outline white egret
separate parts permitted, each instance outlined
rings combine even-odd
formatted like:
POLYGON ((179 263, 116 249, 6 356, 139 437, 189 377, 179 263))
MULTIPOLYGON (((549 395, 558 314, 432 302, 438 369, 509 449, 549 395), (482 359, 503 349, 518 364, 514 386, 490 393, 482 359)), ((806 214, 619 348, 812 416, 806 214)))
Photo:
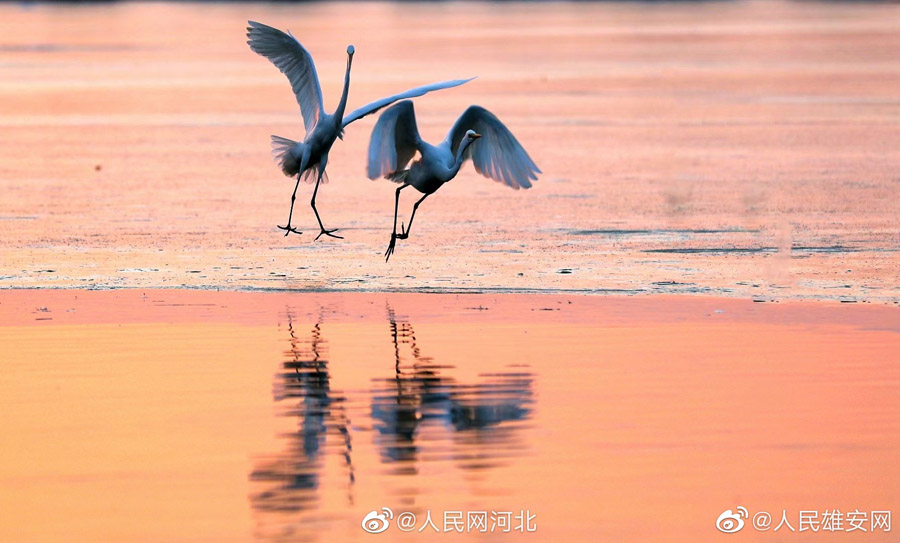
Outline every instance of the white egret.
POLYGON ((483 175, 505 184, 513 189, 528 188, 541 172, 512 133, 494 114, 480 106, 470 106, 457 120, 444 140, 436 146, 425 142, 419 135, 412 101, 404 100, 387 109, 380 117, 373 130, 370 141, 367 173, 370 180, 382 176, 401 185, 396 191, 393 231, 385 257, 389 259, 395 248, 396 240, 408 237, 417 208, 427 197, 456 176, 465 160, 471 159, 477 171, 483 175), (408 228, 401 225, 401 234, 396 229, 400 192, 411 185, 424 195, 414 204, 408 228), (408 167, 417 151, 421 156, 408 167))
POLYGON ((344 115, 348 94, 351 64, 355 50, 351 44, 347 49, 348 57, 343 90, 337 109, 331 114, 324 112, 322 92, 314 62, 310 54, 293 35, 254 21, 249 21, 247 29, 248 44, 253 51, 267 58, 286 75, 290 82, 303 116, 306 133, 305 139, 299 142, 278 136, 271 136, 273 152, 285 175, 298 177, 291 199, 291 205, 287 225, 277 227, 285 231, 285 236, 292 232, 301 233, 290 225, 297 191, 301 178, 312 182, 312 176, 316 177, 316 185, 310 202, 321 230, 316 239, 324 235, 341 238, 333 233, 336 229, 326 230, 316 208, 316 196, 320 183, 327 180, 325 173, 329 151, 337 138, 342 138, 344 128, 351 123, 400 99, 418 97, 431 91, 458 86, 471 80, 452 80, 418 87, 371 103, 344 115))

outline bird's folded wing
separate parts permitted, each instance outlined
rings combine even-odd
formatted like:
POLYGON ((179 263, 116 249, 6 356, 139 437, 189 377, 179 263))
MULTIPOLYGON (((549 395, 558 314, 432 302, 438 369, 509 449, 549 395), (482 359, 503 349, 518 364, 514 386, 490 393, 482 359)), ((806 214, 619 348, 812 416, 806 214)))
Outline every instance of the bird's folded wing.
POLYGON ((313 59, 309 53, 296 38, 277 29, 254 21, 249 21, 247 29, 248 44, 253 51, 267 58, 286 75, 290 82, 301 110, 307 132, 313 129, 323 111, 323 96, 313 59))
POLYGON ((380 176, 388 177, 404 168, 413 157, 421 141, 419 135, 412 101, 404 100, 387 109, 379 118, 371 134, 368 159, 367 174, 370 179, 375 179, 380 176))
POLYGON ((531 181, 537 180, 537 174, 542 172, 508 128, 492 113, 480 106, 470 106, 458 119, 448 134, 444 144, 449 143, 455 157, 467 130, 473 130, 483 136, 467 147, 465 158, 471 158, 477 171, 483 175, 505 184, 514 189, 532 187, 531 181))
POLYGON ((467 83, 475 78, 445 81, 421 86, 375 101, 357 109, 344 116, 342 123, 343 127, 386 106, 396 101, 421 96, 432 91, 455 87, 467 83))

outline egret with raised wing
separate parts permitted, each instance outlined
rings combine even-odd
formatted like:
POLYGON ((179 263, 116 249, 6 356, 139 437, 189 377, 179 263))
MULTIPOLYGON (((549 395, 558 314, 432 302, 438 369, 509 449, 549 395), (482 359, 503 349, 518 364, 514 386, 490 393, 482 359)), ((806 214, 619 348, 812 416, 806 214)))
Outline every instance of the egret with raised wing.
POLYGON ((457 120, 444 140, 438 145, 427 144, 419 135, 412 101, 404 100, 387 109, 380 117, 373 130, 370 141, 367 174, 371 180, 381 176, 402 185, 396 189, 393 231, 385 256, 387 262, 395 248, 396 240, 408 238, 416 210, 427 197, 456 176, 465 160, 470 159, 479 173, 515 189, 530 188, 541 172, 525 150, 508 128, 491 112, 480 106, 470 106, 457 120), (400 192, 411 185, 424 195, 414 203, 409 223, 398 235, 396 227, 400 192), (408 166, 417 152, 421 157, 408 166))
POLYGON ((324 111, 322 92, 314 62, 310 54, 294 36, 272 27, 250 20, 247 30, 248 44, 253 51, 267 58, 286 75, 290 82, 303 116, 306 134, 302 141, 295 141, 275 135, 271 136, 273 153, 286 176, 298 176, 292 196, 289 216, 286 226, 277 226, 287 234, 302 233, 290 225, 299 182, 303 179, 310 181, 315 177, 316 185, 310 202, 320 227, 320 232, 316 239, 324 235, 341 238, 333 233, 338 229, 325 229, 316 207, 316 196, 320 184, 328 179, 325 173, 329 151, 337 138, 342 138, 344 129, 349 124, 398 100, 420 96, 432 91, 454 87, 466 83, 472 79, 446 81, 422 86, 373 102, 344 115, 348 96, 351 64, 355 50, 351 44, 347 49, 348 58, 342 94, 336 110, 331 115, 324 111))

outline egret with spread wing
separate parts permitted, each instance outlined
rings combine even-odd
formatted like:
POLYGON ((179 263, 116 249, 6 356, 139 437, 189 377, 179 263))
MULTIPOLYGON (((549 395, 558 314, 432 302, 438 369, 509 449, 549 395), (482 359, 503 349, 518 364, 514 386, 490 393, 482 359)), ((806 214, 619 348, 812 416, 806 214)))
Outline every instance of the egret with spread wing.
POLYGON ((316 196, 320 183, 327 180, 325 173, 329 151, 337 138, 342 138, 344 128, 351 123, 400 99, 417 97, 432 91, 458 86, 471 80, 453 80, 421 86, 368 104, 345 115, 354 48, 351 44, 347 49, 348 58, 342 94, 336 110, 331 115, 324 111, 322 92, 314 63, 310 54, 293 35, 254 21, 249 21, 247 30, 248 44, 253 51, 267 58, 288 77, 301 110, 306 131, 306 137, 300 142, 272 135, 272 151, 286 176, 298 176, 291 200, 291 205, 287 225, 277 227, 285 231, 285 236, 292 232, 301 234, 290 224, 297 191, 301 178, 310 181, 315 177, 316 184, 312 195, 311 204, 321 230, 316 239, 324 235, 341 238, 333 233, 336 229, 326 230, 316 208, 316 196))
POLYGON ((370 180, 382 176, 401 185, 396 191, 393 230, 385 258, 389 259, 395 248, 396 239, 407 239, 417 209, 424 199, 456 176, 465 160, 470 159, 479 173, 515 189, 530 188, 541 172, 512 133, 494 114, 480 106, 470 106, 457 120, 444 140, 436 146, 425 142, 419 135, 412 101, 404 100, 387 109, 380 117, 373 130, 370 141, 367 173, 370 180), (396 227, 400 192, 410 185, 424 194, 414 205, 409 224, 398 234, 396 227), (407 167, 418 151, 420 158, 407 167))

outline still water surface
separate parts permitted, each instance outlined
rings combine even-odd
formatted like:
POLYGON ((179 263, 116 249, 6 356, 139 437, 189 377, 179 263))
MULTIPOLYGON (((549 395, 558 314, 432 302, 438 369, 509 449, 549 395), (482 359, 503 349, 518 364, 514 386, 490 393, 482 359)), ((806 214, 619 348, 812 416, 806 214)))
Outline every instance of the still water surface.
MULTIPOLYGON (((720 299, 461 295, 240 293, 190 291, 5 291, 0 298, 0 343, 5 354, 0 386, 0 536, 6 541, 351 541, 371 538, 541 540, 696 541, 716 539, 715 519, 723 510, 741 506, 796 515, 801 509, 898 509, 900 470, 895 461, 900 450, 900 376, 897 363, 900 326, 895 307, 816 303, 766 304, 720 299), (394 522, 381 537, 364 533, 362 518, 383 508, 415 514, 417 529, 429 514, 441 530, 445 512, 528 513, 535 531, 498 534, 401 533, 394 522)), ((854 535, 819 533, 821 540, 854 535)))
POLYGON ((534 403, 534 379, 528 364, 501 361, 499 371, 479 374, 469 383, 454 378, 455 366, 440 364, 418 345, 414 326, 406 317, 398 317, 389 303, 386 307, 385 337, 389 334, 394 353, 392 364, 386 359, 384 377, 373 377, 367 390, 347 391, 333 389, 327 339, 321 317, 314 325, 295 331, 293 315, 287 314, 290 349, 273 383, 273 396, 279 416, 287 417, 297 428, 280 435, 285 450, 260 460, 249 477, 262 488, 251 495, 251 503, 261 518, 270 516, 284 530, 293 531, 292 521, 321 508, 320 497, 326 484, 346 491, 346 504, 353 506, 356 477, 353 459, 356 454, 376 454, 380 465, 377 472, 394 490, 391 500, 398 504, 416 505, 416 497, 429 491, 415 487, 425 484, 438 491, 446 486, 439 479, 460 477, 514 464, 514 459, 526 453, 528 443, 523 435, 534 403), (354 435, 372 442, 359 452, 354 451, 354 435), (327 474, 329 462, 341 467, 327 474))
MULTIPOLYGON (((0 3, 0 230, 3 242, 0 288, 194 288, 475 292, 691 293, 767 299, 805 298, 896 303, 899 299, 900 146, 900 5, 893 2, 750 2, 506 2, 78 3, 0 3), (269 135, 303 138, 301 116, 286 77, 245 44, 248 18, 293 31, 314 57, 328 112, 334 108, 343 86, 347 44, 357 47, 348 104, 350 109, 428 82, 479 76, 468 84, 415 99, 416 116, 423 139, 438 142, 470 103, 487 108, 506 124, 544 172, 531 190, 512 191, 479 175, 469 165, 421 206, 413 236, 399 244, 389 263, 382 262, 392 228, 395 184, 365 178, 365 161, 376 114, 354 123, 328 155, 329 183, 316 194, 321 219, 345 239, 312 242, 318 227, 307 203, 313 187, 301 185, 293 220, 305 235, 282 236, 293 184, 270 159, 269 135)), ((401 195, 400 217, 408 218, 416 195, 401 195)))

